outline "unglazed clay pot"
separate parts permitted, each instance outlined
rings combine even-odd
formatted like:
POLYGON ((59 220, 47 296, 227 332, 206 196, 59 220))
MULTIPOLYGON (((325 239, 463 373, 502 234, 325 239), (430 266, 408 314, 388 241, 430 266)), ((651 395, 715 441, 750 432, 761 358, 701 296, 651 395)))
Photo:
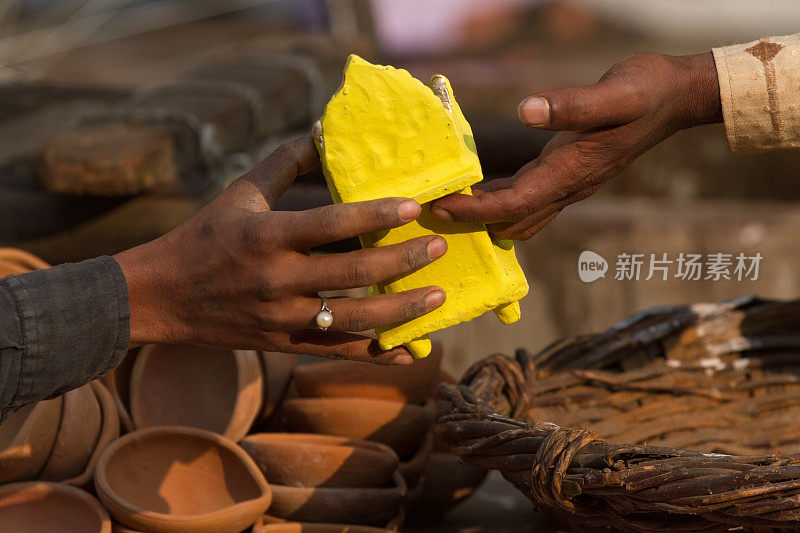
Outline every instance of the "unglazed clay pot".
POLYGON ((100 378, 103 383, 111 394, 118 412, 119 417, 123 430, 127 432, 134 430, 133 422, 130 416, 130 386, 131 376, 134 364, 139 352, 139 348, 135 348, 128 351, 122 361, 117 367, 100 378))
POLYGON ((340 524, 325 524, 286 522, 287 523, 269 524, 258 526, 253 528, 253 533, 391 533, 391 530, 366 526, 359 526, 340 524))
POLYGON ((288 520, 302 522, 340 523, 375 526, 382 526, 398 514, 402 506, 406 490, 405 484, 401 476, 396 473, 392 476, 393 485, 377 488, 307 488, 272 485, 273 501, 269 509, 269 515, 288 520))
MULTIPOLYGON (((375 530, 393 532, 399 532, 405 521, 405 506, 402 506, 396 515, 389 520, 386 525, 378 527, 341 524, 335 524, 312 522, 299 522, 285 519, 270 515, 265 513, 257 523, 253 526, 254 532, 258 531, 257 528, 267 525, 285 525, 296 524, 335 527, 335 528, 342 527, 365 528, 368 530, 375 530)), ((349 531, 345 529, 345 532, 349 531)))
POLYGON ((62 412, 63 397, 28 404, 20 408, 8 417, 0 427, 0 483, 22 480, 33 480, 40 473, 52 451, 58 431, 62 412))
POLYGON ((113 442, 104 452, 95 471, 95 485, 98 496, 116 520, 127 527, 153 533, 237 533, 254 524, 270 505, 272 495, 265 479, 252 459, 232 441, 214 433, 194 428, 173 426, 152 428, 132 432, 113 442))
POLYGON ((287 354, 276 352, 259 352, 264 383, 263 388, 263 400, 261 410, 254 425, 259 426, 264 424, 280 406, 290 386, 294 369, 296 365, 297 358, 296 354, 287 354))
POLYGON ((0 277, 11 275, 20 274, 51 267, 48 263, 37 257, 29 253, 19 249, 13 248, 0 248, 0 277))
POLYGON ((101 430, 91 455, 82 472, 74 477, 62 481, 62 483, 73 485, 79 487, 85 487, 91 483, 95 468, 102 453, 110 443, 119 437, 120 431, 120 425, 118 415, 112 397, 104 385, 98 380, 93 380, 89 385, 94 393, 101 410, 102 416, 101 430))
POLYGON ((434 414, 429 408, 395 401, 360 398, 295 398, 284 402, 282 409, 286 422, 296 432, 319 433, 374 441, 388 445, 402 458, 410 456, 419 446, 433 421, 434 414))
POLYGON ((428 462, 421 483, 422 489, 414 507, 408 516, 414 523, 427 524, 438 521, 445 513, 473 494, 487 476, 487 470, 463 464, 457 456, 441 452, 434 452, 428 462))
POLYGON ((137 429, 168 425, 184 426, 210 430, 236 441, 245 436, 259 413, 262 400, 262 372, 258 353, 254 351, 215 349, 185 345, 156 344, 142 347, 133 366, 130 387, 131 417, 137 429))
POLYGON ((298 487, 378 487, 387 483, 398 466, 399 460, 395 452, 387 446, 374 442, 327 435, 292 433, 263 433, 246 436, 239 444, 255 461, 270 483, 298 487))
POLYGON ((416 360, 410 365, 381 366, 366 362, 346 361, 328 361, 298 366, 294 373, 294 384, 300 397, 316 398, 355 397, 417 403, 421 403, 435 394, 442 352, 440 343, 434 343, 432 352, 427 358, 416 360))
POLYGON ((111 533, 111 521, 106 511, 96 499, 84 491, 67 485, 38 481, 13 483, 0 486, 0 533, 111 533))
POLYGON ((77 476, 83 472, 94 450, 102 429, 102 414, 99 402, 90 384, 75 389, 63 394, 63 406, 60 424, 53 448, 45 465, 38 478, 42 480, 59 481, 77 476))

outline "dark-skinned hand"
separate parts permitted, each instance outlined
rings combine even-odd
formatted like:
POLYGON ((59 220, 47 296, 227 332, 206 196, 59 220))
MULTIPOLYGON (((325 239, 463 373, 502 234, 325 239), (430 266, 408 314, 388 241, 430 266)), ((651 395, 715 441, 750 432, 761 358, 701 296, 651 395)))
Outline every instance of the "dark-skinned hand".
POLYGON ((519 119, 528 126, 557 132, 536 159, 523 166, 514 176, 476 185, 473 196, 451 195, 435 201, 431 211, 445 220, 486 223, 494 238, 527 240, 557 216, 566 206, 588 197, 645 151, 679 130, 693 126, 722 121, 722 116, 716 68, 711 53, 686 56, 676 56, 648 53, 632 56, 613 66, 595 85, 543 91, 525 99, 519 106, 519 119))
POLYGON ((314 320, 321 306, 317 292, 362 287, 413 271, 444 255, 447 241, 438 236, 426 236, 392 246, 328 255, 309 255, 310 249, 318 245, 406 224, 420 215, 420 206, 414 199, 396 198, 327 206, 300 212, 273 211, 271 207, 297 176, 309 171, 320 163, 310 137, 286 143, 182 225, 159 239, 116 255, 128 283, 131 314, 131 345, 161 342, 299 353, 388 364, 410 364, 413 358, 403 346, 384 352, 373 338, 356 334, 385 324, 406 321, 440 307, 446 295, 439 287, 426 287, 400 293, 357 298, 328 299, 335 320, 327 332, 317 328, 314 320))

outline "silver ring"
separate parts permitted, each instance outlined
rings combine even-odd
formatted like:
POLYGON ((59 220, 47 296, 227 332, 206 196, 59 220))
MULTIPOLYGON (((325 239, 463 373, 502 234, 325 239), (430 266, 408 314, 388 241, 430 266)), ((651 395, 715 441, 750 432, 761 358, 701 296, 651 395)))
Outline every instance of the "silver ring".
POLYGON ((318 328, 324 331, 328 329, 333 323, 333 319, 332 310, 328 307, 327 302, 327 298, 321 297, 321 307, 315 318, 316 323, 318 328))

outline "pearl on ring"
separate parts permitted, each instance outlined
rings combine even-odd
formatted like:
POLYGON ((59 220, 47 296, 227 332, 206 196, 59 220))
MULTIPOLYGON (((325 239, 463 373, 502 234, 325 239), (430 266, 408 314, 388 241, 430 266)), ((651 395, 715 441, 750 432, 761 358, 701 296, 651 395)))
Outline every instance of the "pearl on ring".
POLYGON ((330 309, 327 305, 327 298, 321 298, 322 302, 321 309, 317 314, 315 318, 316 323, 319 328, 324 331, 328 329, 332 325, 333 321, 333 317, 332 313, 330 309))

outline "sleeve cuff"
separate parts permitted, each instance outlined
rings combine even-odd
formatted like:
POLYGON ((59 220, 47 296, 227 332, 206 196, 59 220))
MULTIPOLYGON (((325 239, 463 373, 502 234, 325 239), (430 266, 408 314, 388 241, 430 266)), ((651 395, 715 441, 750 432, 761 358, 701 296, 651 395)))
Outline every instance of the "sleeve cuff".
POLYGON ((27 403, 57 396, 88 382, 113 369, 126 353, 130 335, 130 313, 126 280, 117 262, 108 255, 100 258, 4 278, 0 283, 6 286, 17 307, 23 348, 16 392, 8 408, 12 410, 27 403))
POLYGON ((789 36, 766 38, 748 43, 712 49, 718 74, 723 115, 728 142, 732 153, 758 153, 770 150, 800 147, 800 69, 796 68, 800 60, 800 34, 789 36))

